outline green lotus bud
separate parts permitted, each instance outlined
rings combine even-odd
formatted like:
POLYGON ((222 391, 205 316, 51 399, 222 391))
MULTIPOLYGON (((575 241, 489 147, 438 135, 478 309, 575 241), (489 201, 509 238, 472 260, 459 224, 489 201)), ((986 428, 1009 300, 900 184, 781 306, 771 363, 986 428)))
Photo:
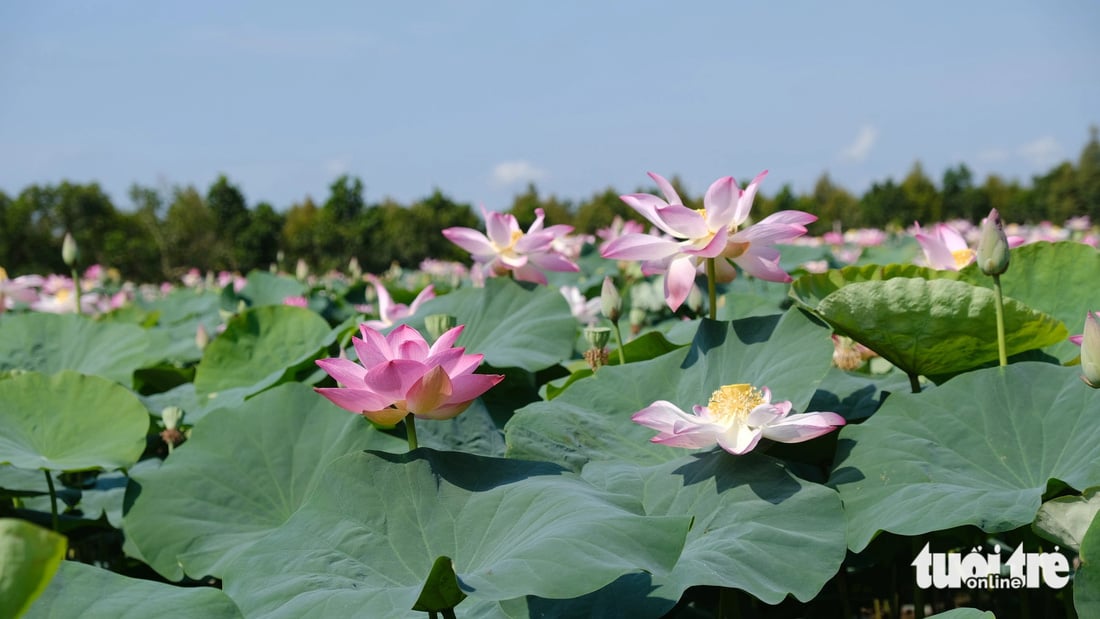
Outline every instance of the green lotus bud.
POLYGON ((351 257, 348 267, 349 274, 353 279, 357 281, 361 279, 363 272, 360 264, 357 257, 351 257))
POLYGON ((998 211, 994 208, 990 212, 989 216, 982 221, 981 228, 981 235, 976 254, 976 261, 982 272, 988 275, 999 275, 1004 273, 1009 266, 1010 254, 1008 242, 998 211))
POLYGON ((434 342, 444 333, 457 326, 457 319, 455 316, 443 314, 435 314, 425 317, 425 327, 429 335, 434 342))
POLYGON ((601 293, 601 310, 604 316, 608 318, 613 324, 617 324, 621 316, 622 310, 622 299, 614 283, 610 277, 604 277, 601 293))
POLYGON ((611 332, 610 328, 604 327, 585 327, 584 332, 585 338, 591 348, 601 350, 608 344, 611 332))
POLYGON ((184 411, 179 406, 168 406, 161 411, 161 415, 165 428, 171 430, 177 430, 184 415, 184 411))
POLYGON ((1084 381, 1091 387, 1100 389, 1100 312, 1090 312, 1086 318, 1081 344, 1081 353, 1080 358, 1084 381))
POLYGON ((645 322, 647 317, 647 313, 645 309, 637 307, 632 307, 629 313, 629 322, 632 327, 641 327, 645 322))
POLYGON ((298 280, 303 281, 308 277, 310 270, 308 265, 305 260, 300 258, 296 264, 295 275, 298 280))
POLYGON ((65 264, 70 267, 74 266, 79 258, 79 249, 71 233, 66 233, 62 246, 62 257, 65 264))

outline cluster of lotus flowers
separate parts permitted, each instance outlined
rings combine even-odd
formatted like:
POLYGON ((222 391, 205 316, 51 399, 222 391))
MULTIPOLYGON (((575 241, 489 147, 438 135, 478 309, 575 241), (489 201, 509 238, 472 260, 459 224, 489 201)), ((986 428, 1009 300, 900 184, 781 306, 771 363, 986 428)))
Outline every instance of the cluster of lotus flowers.
MULTIPOLYGON (((641 275, 661 277, 664 305, 675 311, 698 292, 695 279, 702 270, 712 282, 730 282, 739 271, 769 282, 791 282, 791 277, 781 266, 778 245, 801 242, 815 215, 795 210, 779 211, 749 226, 752 203, 765 170, 742 189, 730 175, 717 180, 705 191, 702 209, 687 208, 673 186, 661 175, 649 173, 663 197, 639 193, 620 197, 653 226, 647 233, 639 223, 617 219, 611 227, 598 231, 600 256, 614 260, 639 262, 641 275)), ((376 313, 378 318, 364 322, 352 344, 358 361, 337 357, 317 362, 340 386, 316 390, 337 405, 385 426, 422 419, 449 419, 461 413, 470 403, 504 378, 500 375, 475 373, 483 357, 454 346, 464 327, 456 326, 440 333, 431 345, 414 329, 402 324, 386 335, 382 332, 417 312, 420 305, 436 295, 432 285, 425 286, 409 305, 395 303, 378 276, 357 273, 355 263, 350 270, 372 284, 376 304, 357 307, 359 311, 376 313)), ((802 442, 844 426, 844 418, 832 412, 792 413, 790 401, 773 401, 768 387, 732 383, 712 392, 706 405, 696 404, 689 414, 669 401, 659 400, 632 415, 634 421, 658 431, 652 442, 687 448, 718 446, 734 455, 749 452, 764 438, 780 442, 802 442)), ((435 261, 427 267, 457 281, 467 276, 477 286, 487 278, 509 275, 520 281, 547 284, 546 271, 577 272, 581 246, 596 239, 572 235, 571 225, 545 225, 545 212, 536 208, 536 219, 525 232, 511 213, 484 212, 485 232, 460 226, 444 229, 442 235, 470 253, 474 263, 467 273, 464 267, 435 261)), ((930 268, 957 270, 977 260, 984 272, 997 275, 1007 268, 1009 248, 1034 240, 1063 240, 1065 232, 1080 232, 1078 240, 1096 246, 1087 218, 1071 220, 1065 231, 1042 225, 1025 236, 1011 226, 1005 230, 995 209, 980 227, 941 223, 924 230, 916 223, 912 231, 930 268)), ((10 279, 0 268, 0 312, 17 305, 40 311, 74 311, 76 284, 93 290, 104 274, 98 265, 78 284, 67 278, 29 275, 10 279)), ((1100 389, 1100 312, 1089 312, 1083 334, 1070 339, 1082 347, 1081 360, 1084 381, 1100 389)), ((809 242, 825 243, 837 248, 834 255, 854 262, 862 248, 881 244, 887 235, 880 230, 834 232, 809 242)), ((587 299, 575 286, 560 289, 579 320, 592 324, 601 310, 601 299, 587 299)), ((83 296, 82 312, 107 311, 132 300, 132 287, 107 298, 92 293, 83 296)), ((184 286, 233 285, 237 290, 246 282, 238 275, 225 273, 214 276, 192 271, 183 277, 184 286)), ((286 304, 306 306, 306 297, 288 297, 286 304)), ((847 356, 874 354, 848 345, 847 356)), ((296 275, 306 281, 308 268, 300 261, 296 275)), ((820 265, 803 265, 807 271, 818 271, 820 265)))

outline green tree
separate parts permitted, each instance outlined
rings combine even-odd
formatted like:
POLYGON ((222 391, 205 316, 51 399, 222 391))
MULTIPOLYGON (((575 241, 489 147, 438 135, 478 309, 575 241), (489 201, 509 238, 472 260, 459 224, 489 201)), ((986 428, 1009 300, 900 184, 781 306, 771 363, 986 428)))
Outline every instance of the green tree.
POLYGON ((812 194, 809 208, 803 209, 818 216, 818 220, 809 226, 810 234, 821 234, 835 228, 844 226, 857 227, 860 217, 857 200, 848 191, 832 182, 827 173, 823 173, 816 182, 812 194))
POLYGON ((925 173, 921 164, 918 160, 913 165, 900 186, 904 200, 901 205, 900 212, 896 215, 904 225, 910 225, 913 221, 928 222, 944 221, 943 212, 942 197, 932 180, 925 173))
POLYGON ((619 192, 609 186, 601 192, 596 193, 579 204, 574 219, 575 233, 594 234, 598 229, 609 227, 617 216, 625 220, 630 220, 648 223, 641 215, 621 200, 619 192))
POLYGON ((955 167, 945 170, 942 182, 942 191, 943 217, 947 219, 958 218, 976 222, 988 214, 989 208, 987 201, 974 185, 972 171, 964 164, 960 163, 955 167))
POLYGON ((220 174, 216 180, 210 187, 206 195, 206 206, 213 216, 218 235, 214 262, 217 268, 233 270, 240 268, 241 257, 238 237, 249 225, 250 215, 244 195, 238 187, 230 183, 225 174, 220 174))
POLYGON ((906 227, 913 224, 913 220, 902 218, 908 215, 906 211, 906 198, 901 188, 890 177, 884 181, 873 183, 871 187, 860 199, 859 206, 863 226, 883 228, 891 225, 906 227))
POLYGON ((250 214, 248 224, 237 236, 235 245, 239 268, 246 272, 253 269, 266 269, 272 264, 276 263, 282 240, 282 234, 286 219, 267 202, 260 202, 250 214))
POLYGON ((1089 215, 1094 223, 1100 222, 1100 128, 1093 124, 1090 128, 1090 138, 1083 149, 1078 159, 1077 172, 1078 195, 1081 202, 1081 207, 1079 215, 1089 215))
POLYGON ((546 225, 554 225, 561 224, 572 225, 574 219, 571 206, 568 202, 559 200, 556 196, 552 195, 546 198, 541 198, 534 183, 528 183, 526 190, 522 193, 515 196, 512 206, 507 212, 515 216, 520 227, 526 230, 534 221, 536 217, 536 208, 544 209, 546 225))
POLYGON ((320 210, 308 195, 302 202, 292 205, 286 214, 282 231, 282 246, 285 252, 284 262, 279 266, 285 270, 292 269, 300 258, 315 268, 318 268, 322 261, 321 248, 318 241, 318 221, 320 217, 320 210))
POLYGON ((192 186, 174 188, 172 201, 167 211, 164 224, 166 247, 166 261, 169 266, 169 272, 165 274, 173 279, 191 268, 196 268, 203 271, 214 269, 218 266, 219 240, 215 216, 206 205, 202 195, 192 186))

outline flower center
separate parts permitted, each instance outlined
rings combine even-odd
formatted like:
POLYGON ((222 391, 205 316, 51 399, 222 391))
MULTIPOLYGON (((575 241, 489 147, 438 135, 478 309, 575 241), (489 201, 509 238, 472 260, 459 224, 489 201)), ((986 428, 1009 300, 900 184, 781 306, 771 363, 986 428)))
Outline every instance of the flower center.
POLYGON ((711 415, 715 420, 730 423, 743 421, 754 408, 765 402, 762 392, 749 384, 725 385, 713 393, 707 407, 711 415))
POLYGON ((956 250, 951 253, 958 268, 965 267, 973 261, 975 257, 975 251, 971 249, 968 248, 964 249, 956 250))

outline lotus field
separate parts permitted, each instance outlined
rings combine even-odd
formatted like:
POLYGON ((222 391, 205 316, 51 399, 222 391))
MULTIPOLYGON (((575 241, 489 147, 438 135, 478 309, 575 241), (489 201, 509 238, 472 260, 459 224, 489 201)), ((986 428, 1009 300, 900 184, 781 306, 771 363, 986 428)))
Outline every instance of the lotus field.
POLYGON ((786 210, 755 221, 750 210, 761 175, 744 188, 728 177, 714 181, 698 211, 685 207, 670 184, 653 173, 661 195, 622 196, 648 223, 620 222, 590 238, 538 218, 525 229, 510 215, 487 211, 482 229, 448 228, 441 233, 472 256, 468 265, 427 260, 418 270, 313 274, 301 263, 296 273, 194 274, 161 286, 127 284, 108 268, 80 265, 74 246, 65 248, 75 277, 0 274, 0 615, 35 617, 480 617, 508 619, 544 617, 955 617, 1100 617, 1100 332, 1100 250, 1088 220, 1030 227, 1001 221, 995 210, 981 222, 923 222, 906 230, 839 230, 822 238, 806 237, 807 213, 786 210))

